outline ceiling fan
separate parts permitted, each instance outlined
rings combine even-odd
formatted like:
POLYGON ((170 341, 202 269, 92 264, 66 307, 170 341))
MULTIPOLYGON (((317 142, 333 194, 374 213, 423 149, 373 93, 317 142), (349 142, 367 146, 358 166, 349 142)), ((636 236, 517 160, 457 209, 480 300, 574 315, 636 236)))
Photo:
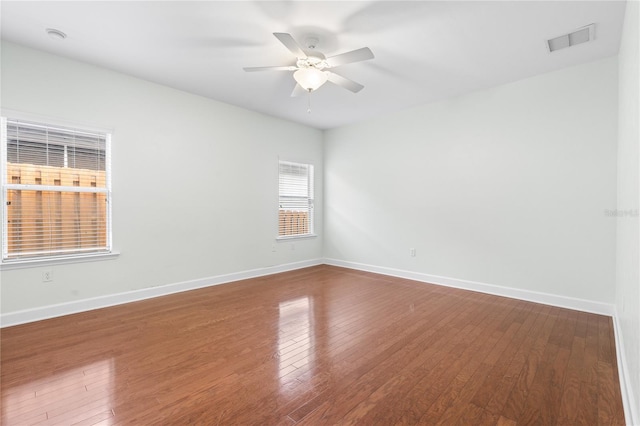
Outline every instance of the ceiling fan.
POLYGON ((342 65, 374 58, 372 51, 366 47, 329 57, 325 57, 322 53, 314 50, 319 40, 315 36, 310 36, 305 39, 308 54, 304 51, 291 35, 287 33, 272 33, 297 59, 296 65, 286 66, 248 67, 242 68, 248 72, 273 70, 288 71, 294 71, 293 76, 297 83, 291 95, 296 96, 306 92, 310 93, 322 86, 325 82, 329 81, 354 93, 359 92, 364 86, 329 70, 342 65))

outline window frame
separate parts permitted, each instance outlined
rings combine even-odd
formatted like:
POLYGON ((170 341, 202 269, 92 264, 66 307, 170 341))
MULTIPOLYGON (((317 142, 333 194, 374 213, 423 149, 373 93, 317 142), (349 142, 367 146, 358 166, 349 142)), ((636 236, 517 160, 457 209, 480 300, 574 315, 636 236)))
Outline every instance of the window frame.
POLYGON ((61 123, 57 120, 46 117, 32 115, 2 110, 0 117, 0 161, 2 168, 0 175, 0 201, 1 205, 0 214, 2 240, 0 250, 0 270, 16 269, 34 266, 86 262, 116 258, 120 253, 113 250, 112 188, 111 145, 112 131, 107 129, 79 125, 74 123, 61 123), (104 194, 106 203, 105 212, 105 242, 104 249, 97 247, 93 250, 70 252, 66 254, 62 251, 46 254, 9 258, 8 222, 9 218, 7 202, 8 191, 17 189, 31 191, 51 191, 63 193, 74 192, 104 194), (7 172, 8 162, 8 125, 10 121, 68 132, 99 134, 105 138, 104 168, 105 178, 105 187, 80 187, 74 188, 46 185, 22 184, 15 184, 8 182, 7 172))
POLYGON ((311 162, 305 162, 286 160, 278 157, 278 220, 277 225, 276 240, 284 240, 297 239, 312 238, 318 236, 315 232, 315 175, 314 164, 311 162), (307 185, 308 194, 306 198, 308 203, 308 213, 309 229, 307 233, 303 233, 286 235, 280 235, 281 188, 280 183, 280 176, 281 178, 280 168, 282 163, 299 166, 306 166, 308 171, 307 180, 307 185))

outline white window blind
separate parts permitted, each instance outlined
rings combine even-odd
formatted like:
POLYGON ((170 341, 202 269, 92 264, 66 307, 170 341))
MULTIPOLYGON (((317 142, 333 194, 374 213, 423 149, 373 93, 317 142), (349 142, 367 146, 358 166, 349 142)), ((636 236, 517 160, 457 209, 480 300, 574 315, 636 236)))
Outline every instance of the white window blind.
POLYGON ((110 201, 110 134, 50 126, 45 124, 2 118, 2 163, 5 170, 2 174, 3 218, 3 235, 2 244, 3 260, 66 256, 111 251, 110 201))
POLYGON ((308 235, 313 234, 313 212, 314 190, 313 165, 296 163, 284 161, 279 161, 279 228, 278 237, 308 235))

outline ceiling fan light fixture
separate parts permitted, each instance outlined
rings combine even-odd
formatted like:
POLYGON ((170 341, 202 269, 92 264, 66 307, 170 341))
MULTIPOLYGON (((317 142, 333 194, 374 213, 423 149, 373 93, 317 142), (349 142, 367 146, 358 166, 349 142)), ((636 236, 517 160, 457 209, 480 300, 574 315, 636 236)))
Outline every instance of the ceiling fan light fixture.
POLYGON ((303 68, 297 70, 293 75, 294 78, 299 85, 303 88, 308 91, 312 91, 316 90, 324 84, 328 79, 327 73, 322 71, 315 68, 303 68))

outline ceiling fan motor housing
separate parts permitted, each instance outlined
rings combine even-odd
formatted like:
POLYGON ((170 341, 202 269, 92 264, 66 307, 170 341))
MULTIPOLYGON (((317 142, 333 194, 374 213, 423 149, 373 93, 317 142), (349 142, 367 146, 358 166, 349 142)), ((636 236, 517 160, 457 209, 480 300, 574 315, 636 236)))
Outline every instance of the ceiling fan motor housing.
POLYGON ((325 59, 324 55, 318 52, 314 52, 313 56, 310 55, 305 58, 301 58, 297 60, 296 66, 299 68, 314 68, 320 70, 322 70, 329 67, 329 66, 325 59))

